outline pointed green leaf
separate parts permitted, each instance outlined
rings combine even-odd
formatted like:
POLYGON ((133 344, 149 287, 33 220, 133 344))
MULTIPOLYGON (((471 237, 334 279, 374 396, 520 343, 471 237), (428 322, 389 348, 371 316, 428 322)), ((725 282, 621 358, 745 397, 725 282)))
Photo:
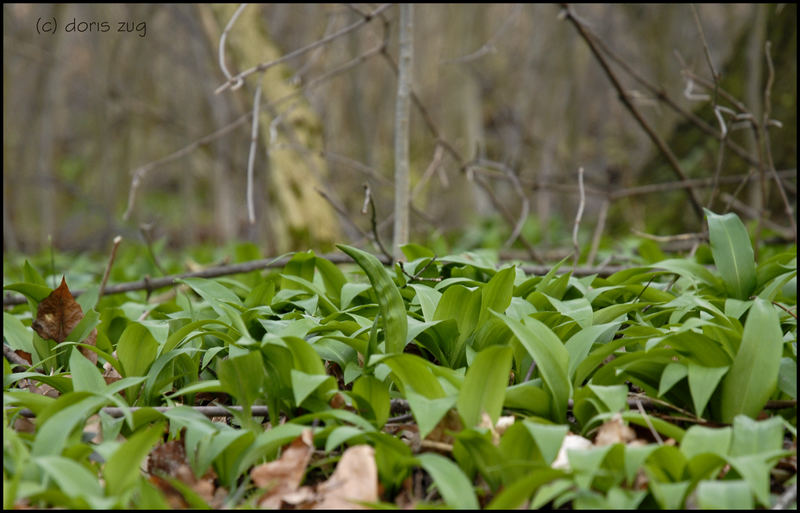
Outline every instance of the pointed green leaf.
POLYGON ((466 428, 474 427, 480 422, 482 411, 488 413, 493 423, 497 422, 501 411, 512 362, 512 349, 507 346, 491 346, 478 353, 467 371, 457 402, 457 409, 463 420, 466 428))
POLYGON ((721 415, 723 422, 731 422, 735 416, 741 413, 755 418, 764 406, 777 385, 778 374, 783 348, 783 337, 777 312, 775 306, 757 297, 750 309, 744 328, 741 344, 728 373, 722 382, 721 403, 721 415))
POLYGON ((407 323, 405 306, 400 292, 381 262, 374 256, 364 251, 345 245, 337 245, 338 248, 350 256, 365 272, 374 290, 381 311, 384 328, 384 336, 387 353, 401 353, 405 346, 408 327, 407 323))
POLYGON ((746 300, 753 291, 756 285, 756 275, 753 249, 746 228, 736 214, 730 213, 723 215, 718 215, 706 209, 711 249, 715 264, 730 294, 739 300, 746 300))

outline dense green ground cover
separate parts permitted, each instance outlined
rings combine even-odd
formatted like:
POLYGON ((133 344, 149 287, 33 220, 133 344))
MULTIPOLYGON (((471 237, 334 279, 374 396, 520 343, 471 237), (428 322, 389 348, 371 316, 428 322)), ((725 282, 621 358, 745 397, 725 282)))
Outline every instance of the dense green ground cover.
MULTIPOLYGON (((61 344, 42 339, 31 327, 39 305, 55 287, 27 262, 16 280, 3 288, 26 295, 27 303, 4 311, 4 344, 32 356, 29 370, 4 360, 3 505, 151 508, 184 503, 193 507, 257 505, 265 495, 253 469, 271 461, 283 461, 305 442, 309 457, 292 467, 300 476, 283 492, 278 482, 269 494, 281 504, 300 504, 290 496, 301 482, 316 488, 305 504, 320 504, 345 448, 367 445, 381 487, 373 503, 464 508, 572 505, 577 508, 771 507, 796 479, 796 247, 755 263, 747 231, 736 216, 708 213, 712 267, 680 257, 630 268, 607 277, 575 277, 563 261, 545 275, 531 276, 512 264, 501 268, 481 254, 467 253, 437 258, 424 246, 406 245, 406 264, 388 269, 364 250, 340 246, 356 263, 339 267, 311 252, 296 253, 281 271, 257 271, 213 279, 185 278, 176 293, 149 299, 144 291, 98 297, 99 282, 69 271, 68 285, 89 285, 77 300, 86 316, 61 344), (190 477, 154 464, 154 446, 178 439, 190 477), (190 407, 211 402, 232 407, 229 421, 210 420, 190 407), (587 441, 559 456, 560 447, 580 434, 587 441), (76 349, 85 346, 100 357, 95 366, 76 349), (81 343, 96 328, 96 347, 81 343), (122 408, 122 417, 110 415, 108 406, 122 408), (32 411, 31 421, 22 420, 22 408, 32 411), (154 478, 139 470, 145 461, 154 478)), ((119 261, 112 276, 119 281, 141 279, 143 260, 119 261)))

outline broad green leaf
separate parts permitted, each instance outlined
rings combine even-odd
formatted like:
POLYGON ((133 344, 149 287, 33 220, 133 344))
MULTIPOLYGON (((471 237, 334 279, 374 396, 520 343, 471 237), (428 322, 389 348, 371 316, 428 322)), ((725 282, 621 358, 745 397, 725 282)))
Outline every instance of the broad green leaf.
POLYGON ((73 396, 69 394, 62 395, 50 408, 63 404, 69 404, 71 397, 84 397, 78 401, 60 409, 45 420, 39 429, 32 448, 31 454, 35 456, 54 455, 60 454, 68 437, 74 428, 84 421, 97 409, 108 402, 108 398, 93 396, 85 397, 86 392, 72 392, 73 396))
POLYGON ((690 361, 688 368, 688 382, 696 415, 702 417, 705 407, 723 376, 727 371, 729 367, 707 367, 690 361))
POLYGON ((477 325, 482 326, 490 316, 490 311, 495 311, 503 314, 510 304, 513 291, 514 281, 516 274, 515 267, 511 266, 497 272, 481 289, 481 301, 480 312, 477 325))
POLYGON ((550 465, 556 458, 564 439, 568 432, 569 428, 567 425, 559 425, 541 424, 527 419, 522 422, 531 434, 539 449, 546 464, 550 465))
POLYGON ((96 476, 85 467, 77 462, 67 458, 56 455, 43 455, 34 459, 41 469, 53 479, 63 493, 70 497, 79 497, 86 498, 102 496, 102 490, 96 476))
POLYGON ((25 326, 17 317, 6 312, 3 312, 3 336, 13 350, 21 350, 33 354, 35 353, 32 342, 31 329, 25 326))
POLYGON ((415 290, 418 299, 420 303, 423 314, 423 318, 426 322, 430 322, 434 320, 434 314, 442 295, 439 291, 425 285, 419 284, 410 284, 409 286, 415 290))
POLYGON ((572 319, 583 329, 590 327, 593 320, 593 311, 590 303, 587 299, 583 297, 565 301, 561 301, 552 297, 548 297, 548 299, 556 310, 563 315, 572 319))
POLYGON ((335 381, 333 377, 322 374, 309 374, 295 369, 291 369, 291 382, 295 405, 300 406, 308 396, 321 387, 323 393, 328 390, 333 390, 335 387, 335 381))
POLYGON ((119 360, 122 365, 124 376, 145 376, 148 369, 155 359, 158 351, 158 343, 148 329, 137 322, 129 322, 121 336, 116 349, 119 360))
POLYGON ((105 479, 108 495, 119 495, 136 484, 141 474, 140 463, 148 454, 153 445, 160 439, 165 425, 161 422, 137 432, 116 449, 103 468, 103 475, 105 479))
POLYGON ((341 289, 347 281, 343 273, 336 265, 325 259, 320 257, 315 257, 315 263, 316 267, 323 281, 327 297, 339 307, 339 301, 341 289))
POLYGON ((253 351, 241 356, 220 361, 218 365, 218 378, 223 388, 243 405, 245 414, 249 416, 250 408, 254 401, 261 396, 262 383, 265 371, 260 351, 253 351))
POLYGON ((783 347, 783 337, 776 308, 771 304, 757 297, 750 309, 744 328, 741 344, 728 373, 723 380, 721 386, 721 420, 730 423, 739 413, 755 418, 776 388, 783 347))
POLYGON ((97 367, 81 354, 77 348, 73 348, 70 357, 69 365, 73 380, 73 389, 76 391, 86 391, 96 393, 102 392, 106 387, 106 383, 97 367))
POLYGON ((671 363, 666 366, 662 372, 658 392, 658 396, 661 397, 680 381, 688 375, 688 369, 686 365, 681 363, 671 363))
POLYGON ((729 293, 737 299, 746 300, 753 291, 756 285, 756 275, 753 249, 746 229, 737 215, 733 213, 718 215, 704 208, 707 216, 711 249, 714 261, 729 293))
POLYGON ((229 317, 229 310, 223 307, 225 303, 229 303, 242 306, 242 302, 234 292, 217 281, 203 278, 179 278, 174 281, 184 283, 194 290, 200 296, 205 299, 215 312, 222 318, 230 322, 234 322, 229 317))
MULTIPOLYGON (((392 372, 398 379, 407 396, 408 389, 413 390, 419 394, 430 399, 436 399, 446 396, 445 392, 441 385, 429 368, 430 363, 418 356, 410 354, 401 354, 383 358, 380 361, 390 367, 392 372)), ((376 361, 370 361, 369 364, 373 365, 376 361)))
POLYGON ((460 468, 452 461, 438 454, 430 452, 418 455, 416 459, 423 468, 430 474, 442 497, 447 505, 457 509, 478 509, 479 505, 473 489, 472 485, 460 468))
POLYGON ((405 345, 408 326, 407 323, 405 306, 400 292, 381 262, 374 256, 356 248, 344 245, 337 245, 338 248, 350 256, 365 272, 375 292, 382 315, 387 353, 401 353, 405 345))
POLYGON ((783 447, 783 424, 780 417, 773 417, 763 421, 755 421, 743 415, 739 415, 733 421, 733 438, 730 453, 733 456, 767 453, 779 450, 783 447))
POLYGON ((434 320, 441 320, 454 319, 457 324, 459 334, 457 340, 453 346, 452 354, 447 355, 452 366, 459 367, 464 365, 464 349, 467 338, 475 328, 480 315, 481 301, 481 293, 479 289, 471 290, 461 285, 454 285, 446 289, 439 301, 433 317, 434 320))
MULTIPOLYGON (((482 411, 487 413, 495 424, 501 412, 512 361, 512 349, 507 346, 491 346, 478 353, 466 373, 457 403, 457 409, 463 420, 466 428, 474 427, 480 422, 482 411)), ((495 277, 500 276, 499 272, 495 277)))
POLYGON ((44 285, 29 283, 13 283, 15 284, 10 284, 3 287, 4 290, 10 290, 22 293, 23 295, 37 303, 38 303, 45 299, 53 290, 49 287, 44 285))
POLYGON ((792 358, 784 357, 781 361, 779 369, 778 384, 779 389, 793 399, 797 399, 797 367, 796 363, 792 358))
POLYGON ((752 494, 749 487, 744 480, 710 481, 706 480, 699 483, 696 489, 697 505, 703 509, 720 509, 725 510, 746 509, 750 510, 754 507, 752 494))
POLYGON ((546 325, 532 318, 525 319, 525 325, 504 315, 495 313, 499 319, 503 320, 509 327, 534 360, 552 397, 551 412, 554 420, 562 422, 566 419, 567 402, 571 394, 571 384, 568 377, 569 354, 560 340, 546 325))
POLYGON ((728 455, 732 438, 732 430, 730 427, 716 428, 710 428, 698 425, 694 425, 687 430, 681 442, 680 449, 688 460, 699 454, 709 453, 717 455, 724 458, 728 455))
MULTIPOLYGON (((352 392, 356 399, 363 400, 375 418, 376 427, 380 428, 383 427, 390 413, 390 398, 387 384, 371 376, 364 375, 360 377, 353 383, 352 392)), ((363 408, 359 402, 359 410, 363 408)))
POLYGON ((293 288, 291 281, 284 279, 288 276, 294 276, 302 278, 310 282, 313 278, 316 264, 316 258, 313 251, 295 253, 285 265, 282 272, 282 278, 280 286, 281 289, 289 289, 293 288))
POLYGON ((574 377, 579 364, 583 361, 589 353, 593 344, 605 334, 612 330, 615 331, 620 325, 620 323, 608 323, 591 326, 592 325, 583 328, 572 336, 564 345, 565 348, 569 354, 569 361, 568 374, 570 378, 574 377))
POLYGON ((411 390, 407 390, 405 396, 409 403, 409 406, 418 425, 419 438, 423 439, 432 431, 447 412, 456 404, 457 396, 451 396, 436 398, 431 398, 418 394, 411 390))

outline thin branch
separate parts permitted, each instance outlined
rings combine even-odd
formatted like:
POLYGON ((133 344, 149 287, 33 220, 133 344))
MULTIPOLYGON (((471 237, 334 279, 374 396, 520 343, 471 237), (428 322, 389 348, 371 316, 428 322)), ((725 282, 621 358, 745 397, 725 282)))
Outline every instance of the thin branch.
POLYGON ((593 234, 591 247, 587 258, 586 265, 590 267, 593 265, 596 257, 607 217, 607 215, 610 205, 610 199, 604 199, 598 216, 598 220, 593 234))
MULTIPOLYGON (((568 4, 562 4, 566 12, 566 17, 575 27, 581 36, 585 40, 617 92, 620 100, 658 148, 680 180, 684 181, 688 179, 676 157, 644 118, 628 97, 618 79, 609 66, 606 60, 594 43, 592 39, 586 32, 582 23, 577 20, 568 4)), ((689 188, 687 191, 692 207, 701 222, 704 216, 700 201, 696 196, 694 189, 689 188)))
MULTIPOLYGON (((624 71, 647 89, 675 112, 679 114, 688 120, 703 132, 714 137, 719 140, 723 139, 722 134, 716 130, 702 119, 692 112, 686 110, 675 102, 666 92, 663 88, 650 83, 610 49, 599 37, 592 33, 586 28, 587 32, 601 50, 624 71)), ((727 147, 739 157, 751 165, 756 165, 757 161, 754 157, 750 156, 746 150, 728 138, 724 140, 727 147)))
POLYGON ((113 240, 113 244, 111 254, 103 276, 100 288, 98 294, 98 298, 96 303, 95 308, 104 294, 106 286, 116 255, 117 250, 120 243, 122 239, 122 237, 118 235, 113 240))
POLYGON ((262 88, 260 82, 256 88, 255 96, 253 104, 253 117, 252 122, 250 147, 248 159, 247 174, 247 185, 246 194, 248 213, 248 219, 250 224, 255 224, 255 216, 253 196, 254 180, 254 162, 257 144, 259 125, 259 113, 261 92, 262 88))
POLYGON ((690 233, 667 236, 661 236, 649 234, 635 229, 630 229, 634 234, 641 237, 659 242, 670 242, 680 240, 708 240, 708 233, 690 233))
POLYGON ((584 209, 585 203, 584 185, 583 184, 584 168, 580 167, 578 171, 579 203, 573 227, 572 238, 574 251, 573 262, 573 270, 577 265, 580 254, 580 247, 578 243, 578 232, 584 209))
POLYGON ((763 217, 759 211, 743 203, 730 194, 722 193, 721 197, 731 205, 744 214, 753 219, 762 219, 765 226, 779 234, 784 238, 788 240, 796 240, 796 231, 794 231, 790 228, 781 226, 770 220, 763 217))
POLYGON ((284 55, 277 59, 267 62, 261 63, 230 78, 215 90, 215 94, 218 94, 233 86, 251 74, 258 72, 262 72, 272 67, 297 57, 328 43, 359 28, 373 19, 393 4, 383 4, 356 22, 332 34, 306 46, 284 55))
MULTIPOLYGON (((123 220, 128 220, 133 210, 138 190, 146 174, 150 171, 165 164, 179 159, 191 153, 195 150, 219 139, 246 123, 253 114, 252 109, 227 125, 214 132, 194 141, 186 146, 166 156, 138 167, 132 173, 133 177, 131 183, 126 211, 123 215, 123 220)), ((376 47, 332 70, 310 81, 302 87, 278 99, 263 105, 269 108, 273 108, 349 70, 375 55, 383 51, 384 43, 376 47)))
POLYGON ((385 257, 390 258, 392 257, 391 253, 387 251, 387 250, 381 241, 377 224, 377 217, 375 204, 371 194, 371 190, 368 183, 364 183, 364 191, 365 197, 363 206, 361 212, 363 215, 367 215, 367 206, 371 206, 371 216, 370 220, 373 237, 381 252, 385 257))
POLYGON ((778 498, 775 504, 771 509, 778 510, 787 509, 791 507, 793 503, 796 503, 797 499, 797 483, 795 482, 790 485, 778 498))
POLYGON ((315 187, 316 192, 322 196, 339 214, 342 218, 346 221, 363 237, 369 238, 367 233, 358 226, 358 224, 351 220, 346 210, 326 192, 320 189, 315 187))
POLYGON ((241 13, 247 5, 246 3, 242 3, 237 9, 232 16, 225 28, 220 38, 219 49, 219 65, 224 75, 229 81, 233 81, 231 88, 233 90, 240 88, 243 84, 243 80, 240 78, 234 81, 225 64, 225 44, 228 33, 241 13))
POLYGON ((770 52, 771 46, 770 40, 765 43, 765 55, 768 66, 768 78, 764 93, 764 114, 762 124, 764 134, 767 162, 768 168, 777 186, 780 195, 784 204, 784 210, 789 220, 794 237, 794 243, 797 244, 797 229, 794 211, 789 201, 782 183, 776 172, 771 150, 771 146, 768 128, 769 124, 769 118, 771 111, 771 91, 774 80, 774 67, 770 52))
POLYGON ((636 399, 636 406, 639 411, 645 420, 658 445, 663 445, 663 441, 656 429, 654 427, 648 415, 644 409, 640 400, 636 399))
POLYGON ((511 12, 506 17, 500 25, 482 46, 470 54, 452 59, 440 61, 440 64, 451 64, 471 62, 483 56, 497 51, 494 42, 499 36, 507 33, 507 26, 512 22, 518 19, 522 4, 517 4, 511 12))
POLYGON ((414 9, 412 4, 403 3, 399 5, 400 14, 399 27, 397 90, 395 102, 394 165, 394 181, 395 185, 394 206, 394 221, 392 251, 395 260, 400 260, 403 256, 400 246, 406 244, 409 239, 410 172, 409 161, 410 95, 412 84, 414 55, 413 20, 414 9))

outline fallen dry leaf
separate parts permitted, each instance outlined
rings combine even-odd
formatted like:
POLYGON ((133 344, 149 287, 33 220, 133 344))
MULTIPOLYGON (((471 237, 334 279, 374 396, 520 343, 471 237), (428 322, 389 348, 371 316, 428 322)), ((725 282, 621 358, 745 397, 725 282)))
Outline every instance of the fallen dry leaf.
MULTIPOLYGON (((59 287, 54 290, 43 300, 39 303, 36 317, 31 326, 41 338, 59 343, 63 342, 79 322, 83 319, 84 315, 80 306, 75 300, 68 288, 64 276, 59 287)), ((90 350, 81 347, 81 353, 91 361, 97 364, 97 354, 90 350)), ((83 343, 91 345, 96 345, 97 332, 95 328, 83 343)))
POLYGON ((621 415, 617 413, 610 419, 600 426, 594 444, 597 446, 611 445, 617 443, 621 443, 626 444, 632 441, 636 438, 635 432, 628 426, 624 422, 621 415))
POLYGON ((304 429, 302 434, 293 441, 283 452, 281 457, 277 460, 254 467, 251 471, 250 476, 256 486, 269 489, 259 501, 259 507, 273 509, 279 508, 284 497, 297 491, 312 455, 314 449, 312 429, 304 429))
POLYGON ((374 449, 367 445, 357 445, 347 449, 342 456, 332 476, 317 488, 319 502, 313 506, 313 509, 367 509, 361 505, 356 501, 373 502, 378 501, 378 474, 374 456, 374 449))
POLYGON ((213 469, 209 469, 200 479, 196 478, 187 461, 184 440, 180 439, 171 441, 161 444, 152 450, 148 456, 146 469, 150 476, 150 481, 162 491, 169 505, 175 509, 188 507, 183 495, 161 476, 165 475, 177 479, 187 485, 207 503, 214 508, 222 507, 227 492, 223 487, 217 488, 214 483, 216 476, 213 469))
POLYGON ((579 450, 584 450, 592 447, 592 442, 583 437, 569 433, 565 436, 556 458, 551 465, 551 468, 569 470, 570 468, 567 452, 568 449, 579 450))

